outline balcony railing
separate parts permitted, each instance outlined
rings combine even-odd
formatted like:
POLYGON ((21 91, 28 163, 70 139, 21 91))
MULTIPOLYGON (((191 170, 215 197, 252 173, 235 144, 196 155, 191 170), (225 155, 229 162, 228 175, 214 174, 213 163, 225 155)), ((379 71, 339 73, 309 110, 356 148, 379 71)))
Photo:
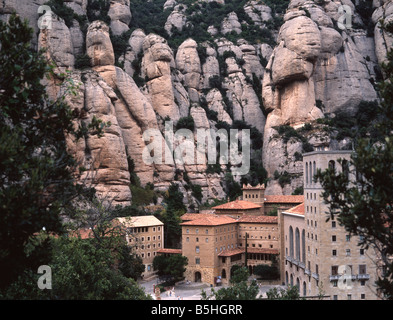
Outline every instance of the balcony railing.
POLYGON ((336 281, 341 279, 342 276, 344 280, 345 279, 349 279, 349 277, 352 281, 359 280, 366 280, 370 279, 370 275, 368 274, 361 274, 357 275, 353 274, 349 276, 350 275, 341 274, 337 274, 339 275, 330 275, 329 278, 330 281, 336 281))

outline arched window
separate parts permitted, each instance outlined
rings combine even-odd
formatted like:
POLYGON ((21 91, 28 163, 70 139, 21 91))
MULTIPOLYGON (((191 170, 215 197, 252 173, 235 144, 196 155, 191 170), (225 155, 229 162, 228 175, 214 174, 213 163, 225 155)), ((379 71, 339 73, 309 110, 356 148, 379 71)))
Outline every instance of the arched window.
POLYGON ((329 169, 335 170, 335 161, 334 160, 330 160, 328 164, 329 169))
POLYGON ((305 231, 303 228, 302 233, 302 262, 305 263, 306 261, 306 253, 305 248, 306 246, 305 241, 306 243, 305 235, 305 231))
POLYGON ((294 251, 293 234, 293 229, 291 225, 289 228, 289 234, 290 250, 290 257, 294 258, 294 251))
POLYGON ((314 160, 313 165, 313 176, 316 175, 316 163, 314 160))
POLYGON ((305 168, 306 183, 307 185, 309 183, 308 168, 308 163, 306 163, 305 168))
POLYGON ((313 163, 309 162, 309 177, 310 183, 313 183, 312 167, 312 164, 313 163))
POLYGON ((306 282, 303 282, 303 296, 306 296, 307 295, 306 282))
POLYGON ((349 177, 349 165, 348 161, 344 159, 342 162, 342 171, 344 175, 348 180, 349 177))
POLYGON ((295 234, 295 238, 296 254, 296 260, 300 261, 300 233, 298 228, 296 228, 295 234))
POLYGON ((288 273, 286 270, 285 279, 285 283, 288 287, 289 282, 288 284, 288 280, 289 281, 288 277, 288 273))

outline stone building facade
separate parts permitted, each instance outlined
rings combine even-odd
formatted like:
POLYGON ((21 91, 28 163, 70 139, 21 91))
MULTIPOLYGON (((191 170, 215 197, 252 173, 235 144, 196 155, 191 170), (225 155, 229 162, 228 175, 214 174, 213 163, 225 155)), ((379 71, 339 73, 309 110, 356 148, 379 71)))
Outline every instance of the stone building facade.
POLYGON ((153 265, 153 259, 164 246, 164 224, 154 216, 150 215, 148 216, 141 216, 117 218, 117 221, 126 228, 126 241, 131 246, 138 256, 140 256, 145 267, 145 270, 142 275, 146 278, 154 274, 153 265))
POLYGON ((373 248, 365 249, 358 246, 359 238, 348 234, 335 218, 327 220, 328 209, 321 195, 323 190, 320 183, 316 182, 313 178, 318 169, 325 170, 330 166, 341 172, 348 174, 350 179, 355 179, 349 166, 351 151, 315 151, 303 155, 304 173, 304 205, 288 210, 281 210, 279 217, 279 221, 282 238, 280 253, 282 278, 286 284, 297 285, 302 296, 317 296, 322 293, 326 298, 334 300, 351 299, 362 300, 372 300, 377 298, 375 283, 376 277, 376 256, 373 248), (339 159, 343 160, 340 164, 339 159))

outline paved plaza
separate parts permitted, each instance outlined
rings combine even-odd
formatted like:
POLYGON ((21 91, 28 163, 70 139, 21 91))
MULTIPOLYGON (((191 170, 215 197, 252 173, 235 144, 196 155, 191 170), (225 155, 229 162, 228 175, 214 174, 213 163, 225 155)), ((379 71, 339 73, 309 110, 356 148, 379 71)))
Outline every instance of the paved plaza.
MULTIPOLYGON (((185 282, 181 282, 176 285, 169 290, 165 291, 160 294, 161 300, 201 300, 202 296, 201 295, 203 289, 208 295, 211 293, 211 288, 209 284, 191 282, 188 284, 185 282)), ((139 281, 139 285, 145 289, 145 292, 149 294, 155 299, 154 288, 158 283, 158 277, 150 280, 144 281, 139 281)), ((266 297, 266 292, 275 287, 283 287, 278 285, 261 285, 258 297, 266 297)), ((224 285, 213 289, 216 291, 223 287, 227 287, 224 285)))

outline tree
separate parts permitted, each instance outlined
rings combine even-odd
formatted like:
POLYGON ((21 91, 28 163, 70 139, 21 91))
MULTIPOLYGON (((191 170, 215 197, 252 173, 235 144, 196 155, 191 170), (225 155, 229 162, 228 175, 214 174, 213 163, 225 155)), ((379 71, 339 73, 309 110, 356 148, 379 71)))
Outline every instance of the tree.
MULTIPOLYGON (((0 275, 0 291, 4 290, 21 276, 50 261, 50 240, 48 236, 44 239, 37 240, 38 235, 53 233, 61 234, 64 230, 60 216, 61 211, 72 202, 75 197, 87 190, 80 184, 76 183, 77 162, 67 152, 65 135, 80 138, 92 128, 101 135, 103 123, 95 119, 95 123, 82 128, 75 129, 75 122, 79 120, 80 112, 70 109, 64 102, 64 97, 54 102, 49 100, 41 80, 47 75, 52 73, 52 68, 47 63, 41 52, 36 52, 31 46, 32 30, 14 14, 10 18, 8 24, 0 22, 0 41, 1 45, 0 58, 1 71, 0 76, 0 263, 2 271, 0 275)), ((72 84, 66 94, 71 94, 75 91, 72 84)), ((89 195, 94 193, 90 188, 89 195)))
POLYGON ((181 221, 180 216, 186 212, 186 208, 183 202, 183 194, 179 190, 179 185, 172 183, 164 195, 165 209, 161 213, 161 218, 164 224, 165 239, 165 246, 174 248, 177 247, 180 242, 181 238, 181 227, 180 225, 181 221))
MULTIPOLYGON (((393 140, 392 136, 393 124, 393 50, 389 50, 387 57, 387 62, 381 66, 385 75, 385 80, 379 84, 380 93, 382 98, 378 111, 380 120, 374 125, 379 134, 376 141, 370 138, 362 138, 357 141, 355 151, 351 157, 350 163, 353 175, 358 178, 351 182, 349 176, 344 173, 338 173, 331 167, 323 172, 318 171, 316 178, 321 184, 324 190, 322 195, 329 208, 329 219, 336 219, 351 234, 360 236, 359 245, 365 248, 372 248, 377 250, 382 268, 379 273, 376 284, 385 299, 393 299, 393 266, 391 258, 393 254, 393 151, 393 140)), ((393 32, 393 24, 384 27, 388 32, 393 32)))
POLYGON ((246 267, 240 267, 235 269, 232 278, 231 276, 230 285, 228 288, 222 288, 216 291, 212 288, 211 295, 208 296, 205 291, 202 291, 202 299, 205 300, 212 299, 214 296, 215 300, 255 300, 259 292, 258 285, 254 279, 249 286, 248 282, 249 272, 246 267))
POLYGON ((163 275, 168 276, 168 275, 174 277, 175 279, 179 279, 183 278, 183 274, 186 269, 185 267, 188 263, 188 258, 179 254, 175 254, 177 255, 172 255, 168 256, 160 255, 156 256, 153 261, 153 269, 158 271, 158 275, 163 276, 163 275))
POLYGON ((299 288, 296 286, 289 286, 285 289, 279 288, 274 288, 270 289, 267 293, 267 299, 270 300, 302 300, 305 298, 301 298, 299 292, 299 288))

